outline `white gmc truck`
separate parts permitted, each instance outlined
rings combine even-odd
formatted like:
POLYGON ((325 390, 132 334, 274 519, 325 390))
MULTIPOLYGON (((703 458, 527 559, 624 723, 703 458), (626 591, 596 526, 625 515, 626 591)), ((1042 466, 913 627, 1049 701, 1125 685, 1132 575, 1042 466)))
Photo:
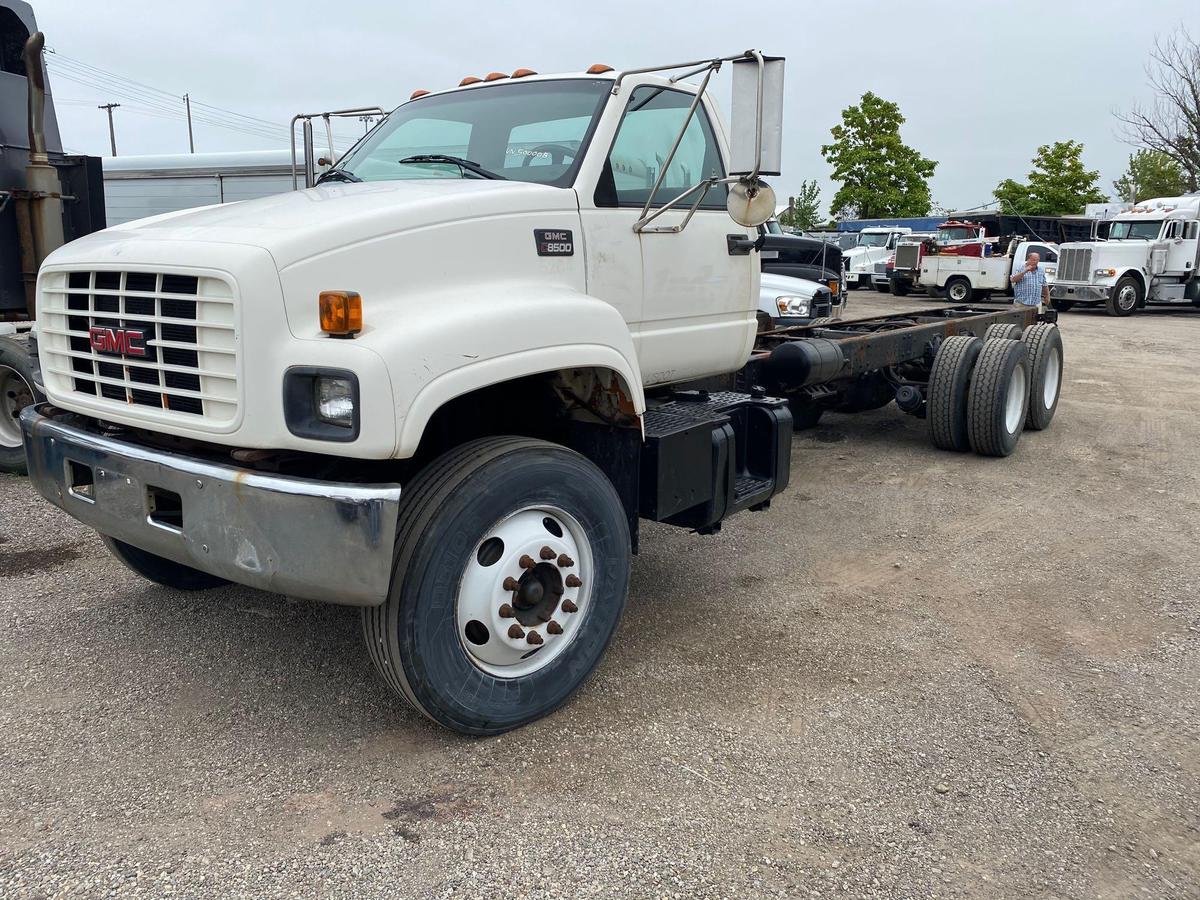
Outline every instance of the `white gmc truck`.
POLYGON ((468 734, 500 733, 545 715, 565 701, 597 665, 621 618, 641 518, 712 534, 736 511, 764 509, 788 483, 793 422, 812 425, 823 411, 870 409, 891 403, 926 420, 935 446, 1007 456, 1024 430, 1046 427, 1057 404, 1063 357, 1053 312, 949 310, 757 331, 760 225, 774 212, 774 197, 758 175, 779 172, 783 62, 752 51, 725 58, 618 72, 599 65, 576 75, 492 74, 440 92, 417 91, 308 190, 126 223, 53 252, 39 273, 37 305, 40 361, 48 401, 20 415, 30 476, 45 498, 98 531, 111 551, 135 572, 174 589, 201 589, 229 582, 360 608, 368 652, 388 687, 434 721, 468 734), (733 145, 705 87, 723 66, 733 70, 733 145))
POLYGON ((1141 201, 1132 209, 1113 218, 1109 226, 1107 240, 1062 244, 1055 282, 1051 286, 1051 300, 1057 310, 1065 311, 1077 304, 1092 306, 1104 305, 1110 315, 1125 317, 1149 303, 1189 304, 1200 307, 1200 194, 1141 201))

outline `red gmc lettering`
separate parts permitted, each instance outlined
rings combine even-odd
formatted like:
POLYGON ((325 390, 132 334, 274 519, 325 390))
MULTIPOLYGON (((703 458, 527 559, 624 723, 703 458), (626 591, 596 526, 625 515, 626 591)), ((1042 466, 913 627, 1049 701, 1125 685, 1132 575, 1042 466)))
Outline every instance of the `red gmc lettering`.
POLYGON ((88 329, 91 348, 97 352, 140 357, 145 357, 147 353, 142 332, 93 326, 88 329))

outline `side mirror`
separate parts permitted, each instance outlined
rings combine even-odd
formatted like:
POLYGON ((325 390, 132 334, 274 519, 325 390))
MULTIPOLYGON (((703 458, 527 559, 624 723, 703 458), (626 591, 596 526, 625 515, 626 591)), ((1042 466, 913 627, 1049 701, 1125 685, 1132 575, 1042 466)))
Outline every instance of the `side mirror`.
POLYGON ((760 175, 777 175, 781 174, 784 70, 784 57, 767 57, 756 54, 755 56, 733 60, 732 67, 731 146, 730 174, 754 178, 760 175))

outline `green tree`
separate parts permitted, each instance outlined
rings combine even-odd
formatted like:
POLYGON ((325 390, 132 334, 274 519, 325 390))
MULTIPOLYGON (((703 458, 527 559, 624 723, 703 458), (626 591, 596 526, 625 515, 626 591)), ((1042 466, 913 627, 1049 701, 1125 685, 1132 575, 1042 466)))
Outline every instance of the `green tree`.
POLYGON ((1187 192, 1189 186, 1187 178, 1180 164, 1166 154, 1152 150, 1140 150, 1129 157, 1128 170, 1112 184, 1118 200, 1132 202, 1142 199, 1179 196, 1187 192))
POLYGON ((1026 183, 1005 179, 995 188, 995 198, 999 201, 1001 213, 1021 215, 1056 216, 1082 213, 1086 203, 1105 203, 1109 198, 1098 189, 1099 172, 1085 169, 1081 160, 1083 144, 1069 140, 1039 147, 1026 183))
POLYGON ((830 206, 836 215, 842 210, 853 209, 859 218, 918 216, 927 214, 931 200, 927 181, 934 173, 937 163, 904 144, 900 136, 900 126, 906 121, 896 104, 867 91, 858 104, 842 111, 840 124, 831 129, 832 143, 822 146, 822 155, 833 168, 832 180, 842 183, 830 206))
POLYGON ((815 180, 802 181, 798 195, 789 198, 789 208, 779 216, 780 225, 803 230, 813 229, 820 221, 820 190, 815 180))

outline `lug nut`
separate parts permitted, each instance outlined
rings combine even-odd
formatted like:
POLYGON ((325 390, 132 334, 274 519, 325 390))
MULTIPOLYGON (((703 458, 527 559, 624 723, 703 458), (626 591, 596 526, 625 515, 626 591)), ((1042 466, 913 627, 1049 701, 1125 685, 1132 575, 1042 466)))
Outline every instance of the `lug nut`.
POLYGON ((510 576, 506 577, 502 585, 503 590, 511 592, 518 590, 519 585, 516 579, 510 576))
POLYGON ((522 569, 531 569, 536 566, 536 562, 528 555, 522 555, 518 563, 522 569))
POLYGON ((578 611, 578 607, 572 600, 563 600, 562 607, 563 611, 567 613, 574 613, 578 611))
POLYGON ((518 623, 513 623, 508 630, 508 637, 515 639, 519 639, 525 636, 525 632, 518 623))
POLYGON ((557 563, 559 567, 566 568, 574 566, 574 561, 564 553, 558 556, 557 563))
POLYGON ((539 553, 541 560, 548 561, 554 559, 556 555, 554 550, 547 546, 543 546, 539 553))
POLYGON ((502 618, 515 618, 515 613, 513 607, 506 603, 500 606, 499 611, 499 616, 502 618))
POLYGON ((542 637, 537 631, 530 631, 526 636, 527 642, 532 645, 541 645, 544 639, 542 637))
POLYGON ((554 620, 550 620, 547 626, 548 633, 554 635, 559 635, 563 633, 563 629, 561 625, 554 620))
POLYGON ((582 582, 575 574, 569 574, 565 580, 565 586, 572 588, 577 588, 582 586, 582 582))

